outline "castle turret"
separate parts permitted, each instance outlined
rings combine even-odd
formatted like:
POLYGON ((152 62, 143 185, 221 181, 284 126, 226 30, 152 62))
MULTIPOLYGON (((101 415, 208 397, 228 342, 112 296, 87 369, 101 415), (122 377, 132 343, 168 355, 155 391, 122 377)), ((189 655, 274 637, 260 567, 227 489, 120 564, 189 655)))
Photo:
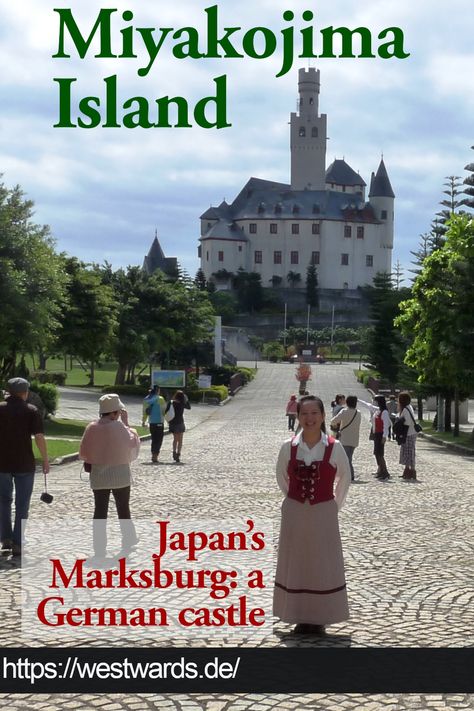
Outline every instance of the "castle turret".
MULTIPOLYGON (((381 246, 389 250, 393 250, 394 222, 394 202, 395 196, 387 172, 384 162, 382 157, 376 174, 372 173, 369 194, 369 200, 375 212, 377 219, 384 223, 384 228, 381 234, 381 246)), ((391 256, 386 271, 391 272, 391 256)))
POLYGON ((325 174, 327 127, 327 118, 325 114, 319 115, 318 109, 320 85, 320 72, 314 68, 300 69, 298 88, 299 89, 298 112, 291 114, 290 121, 291 177, 291 190, 325 190, 325 174))

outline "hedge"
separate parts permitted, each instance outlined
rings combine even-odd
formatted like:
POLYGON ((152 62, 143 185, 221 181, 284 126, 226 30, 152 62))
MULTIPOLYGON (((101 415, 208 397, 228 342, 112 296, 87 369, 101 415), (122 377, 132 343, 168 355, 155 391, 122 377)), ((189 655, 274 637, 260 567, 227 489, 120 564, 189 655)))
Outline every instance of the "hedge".
POLYGON ((67 374, 66 372, 57 372, 41 370, 37 370, 35 371, 31 371, 30 376, 31 380, 36 381, 41 384, 46 383, 52 383, 56 385, 63 386, 65 385, 67 374))
POLYGON ((218 386, 212 386, 209 388, 197 388, 189 391, 187 394, 191 402, 202 402, 204 395, 204 400, 216 399, 220 402, 228 398, 228 388, 222 384, 218 386))

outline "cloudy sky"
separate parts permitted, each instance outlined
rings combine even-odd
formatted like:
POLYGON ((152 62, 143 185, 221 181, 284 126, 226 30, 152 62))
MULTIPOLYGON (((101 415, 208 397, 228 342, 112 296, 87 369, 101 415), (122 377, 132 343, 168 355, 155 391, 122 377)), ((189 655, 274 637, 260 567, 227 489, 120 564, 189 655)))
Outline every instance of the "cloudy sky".
POLYGON ((376 36, 385 28, 395 26, 404 30, 407 59, 314 59, 311 64, 321 70, 320 111, 328 115, 328 165, 335 158, 344 158, 368 183, 382 153, 397 198, 394 259, 407 269, 421 233, 427 232, 441 198, 446 175, 465 176, 464 165, 474 160, 470 147, 474 144, 474 8, 472 0, 324 0, 221 0, 218 4, 219 27, 241 27, 234 43, 239 50, 243 33, 254 26, 272 28, 278 43, 273 57, 265 59, 176 59, 171 51, 175 43, 169 34, 146 78, 137 76, 137 70, 147 64, 147 52, 140 34, 127 28, 194 27, 199 30, 201 51, 206 51, 206 9, 212 1, 116 0, 23 0, 2 5, 0 12, 0 171, 7 186, 19 184, 36 205, 36 221, 49 224, 59 249, 89 261, 109 261, 116 267, 142 263, 157 229, 166 256, 175 256, 193 277, 198 267, 199 215, 212 204, 233 200, 250 176, 285 182, 289 180, 289 115, 297 103, 297 70, 309 62, 296 56, 301 52, 300 30, 314 24, 316 55, 321 49, 319 30, 327 26, 366 27, 372 31, 375 54, 379 43, 376 36), (58 78, 76 78, 72 90, 72 119, 76 123, 78 99, 88 96, 99 96, 104 107, 104 78, 116 74, 120 101, 136 96, 146 97, 150 103, 165 95, 185 97, 189 103, 192 128, 101 128, 53 128, 58 119, 58 78), (53 59, 59 43, 59 17, 53 8, 70 8, 84 37, 90 33, 100 8, 117 8, 111 28, 114 52, 121 55, 121 37, 133 34, 135 58, 95 59, 100 46, 95 39, 83 60, 66 37, 70 59, 53 59), (198 100, 213 93, 215 77, 227 75, 227 119, 233 126, 219 130, 196 127, 192 111, 198 100), (292 70, 276 79, 282 60, 282 29, 295 26, 295 57, 292 70), (315 13, 312 24, 301 18, 305 9, 315 13), (284 10, 293 10, 294 23, 283 19, 284 10), (134 13, 131 22, 121 19, 125 9, 134 13))

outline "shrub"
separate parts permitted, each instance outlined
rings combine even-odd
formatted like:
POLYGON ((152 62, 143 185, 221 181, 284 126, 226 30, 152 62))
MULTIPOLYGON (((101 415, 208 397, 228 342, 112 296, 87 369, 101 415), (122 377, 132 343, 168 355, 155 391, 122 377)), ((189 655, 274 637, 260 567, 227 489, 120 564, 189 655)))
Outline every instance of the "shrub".
POLYGON ((228 398, 228 387, 221 385, 217 386, 211 386, 211 388, 204 388, 206 389, 199 388, 191 390, 187 393, 189 398, 191 402, 202 402, 204 396, 204 400, 215 399, 221 402, 228 398))
POLYGON ((52 383, 59 386, 64 386, 66 381, 67 376, 66 372, 59 372, 41 370, 31 371, 31 379, 40 383, 52 383))
POLYGON ((59 398, 59 394, 56 386, 52 383, 39 383, 37 380, 30 383, 30 390, 38 394, 44 405, 47 415, 51 415, 54 414, 57 408, 59 398))

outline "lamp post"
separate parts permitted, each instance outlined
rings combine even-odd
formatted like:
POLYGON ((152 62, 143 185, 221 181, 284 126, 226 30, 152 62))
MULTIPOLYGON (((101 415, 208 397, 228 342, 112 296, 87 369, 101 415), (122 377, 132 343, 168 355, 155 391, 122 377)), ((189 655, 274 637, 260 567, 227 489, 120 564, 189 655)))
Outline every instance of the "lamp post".
POLYGON ((310 305, 308 304, 307 316, 307 320, 306 339, 306 345, 308 345, 309 341, 309 332, 310 314, 310 305))

